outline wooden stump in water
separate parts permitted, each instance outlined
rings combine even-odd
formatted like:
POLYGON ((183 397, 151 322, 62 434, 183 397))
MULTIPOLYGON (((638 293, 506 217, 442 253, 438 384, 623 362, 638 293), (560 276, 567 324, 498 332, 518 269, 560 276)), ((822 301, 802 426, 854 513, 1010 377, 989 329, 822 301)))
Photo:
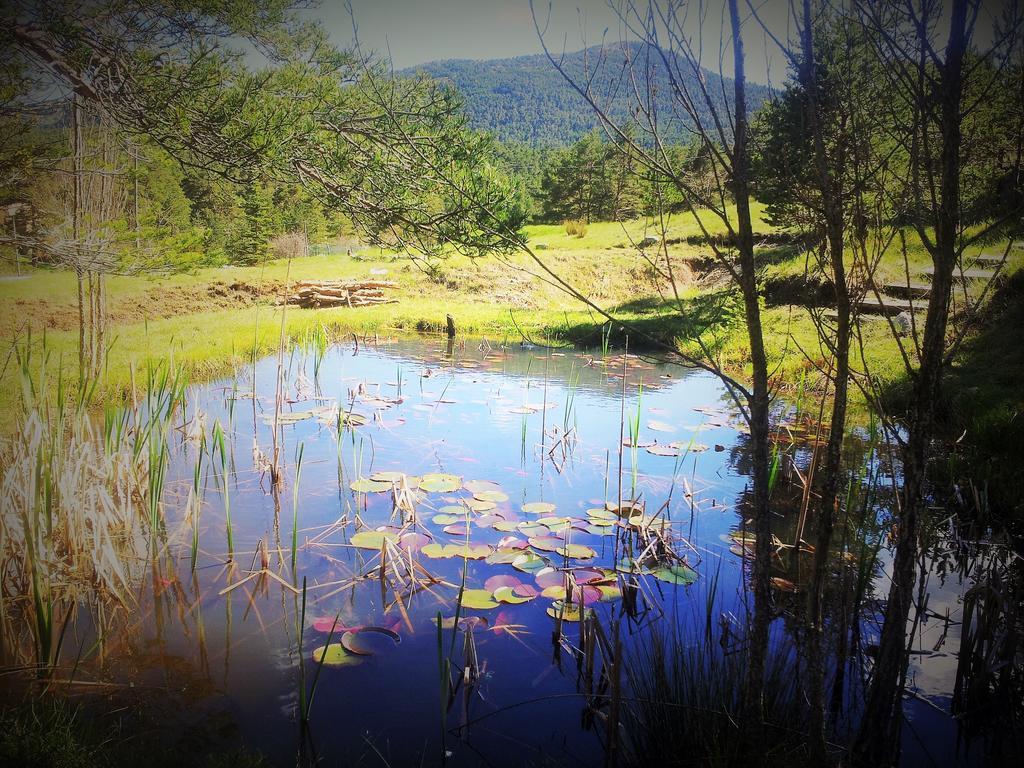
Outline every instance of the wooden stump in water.
POLYGON ((451 339, 455 338, 456 334, 456 329, 454 320, 451 314, 447 314, 446 319, 447 328, 446 330, 448 338, 451 339))

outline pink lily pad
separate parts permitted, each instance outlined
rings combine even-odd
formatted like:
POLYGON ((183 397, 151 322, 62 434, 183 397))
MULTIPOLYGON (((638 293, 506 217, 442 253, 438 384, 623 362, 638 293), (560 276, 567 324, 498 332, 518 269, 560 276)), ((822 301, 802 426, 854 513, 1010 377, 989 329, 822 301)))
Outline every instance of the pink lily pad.
POLYGON ((522 583, 518 578, 512 575, 495 575, 487 579, 484 584, 484 589, 492 592, 501 587, 510 587, 514 589, 522 583))

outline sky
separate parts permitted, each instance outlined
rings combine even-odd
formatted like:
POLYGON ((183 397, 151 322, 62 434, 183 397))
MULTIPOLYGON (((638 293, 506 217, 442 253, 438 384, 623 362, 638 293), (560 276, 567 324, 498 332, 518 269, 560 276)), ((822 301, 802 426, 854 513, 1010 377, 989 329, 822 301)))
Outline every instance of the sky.
MULTIPOLYGON (((455 58, 478 59, 503 58, 543 52, 528 0, 350 0, 361 46, 391 59, 396 70, 439 59, 455 58)), ((546 30, 545 39, 553 51, 573 51, 605 41, 616 44, 620 39, 620 23, 608 0, 552 0, 549 8, 548 0, 535 0, 534 9, 546 30)), ((781 84, 786 74, 782 57, 766 37, 759 22, 751 17, 748 5, 742 1, 747 17, 745 41, 748 79, 762 83, 781 84)), ((723 26, 728 29, 728 18, 723 12, 725 0, 706 0, 690 3, 690 26, 696 31, 695 15, 703 9, 705 42, 710 48, 704 66, 718 72, 718 52, 723 26)), ((353 21, 343 1, 325 0, 313 14, 323 21, 335 44, 346 47, 353 40, 353 21)), ((775 0, 762 0, 755 4, 760 19, 777 35, 786 36, 788 3, 775 0)), ((725 75, 732 75, 730 51, 723 69, 725 75)))

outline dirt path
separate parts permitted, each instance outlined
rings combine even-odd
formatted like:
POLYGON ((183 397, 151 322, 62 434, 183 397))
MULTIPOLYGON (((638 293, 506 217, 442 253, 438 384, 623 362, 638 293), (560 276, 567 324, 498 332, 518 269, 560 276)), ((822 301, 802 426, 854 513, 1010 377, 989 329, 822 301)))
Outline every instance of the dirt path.
MULTIPOLYGON (((216 281, 211 283, 188 286, 176 285, 154 287, 143 292, 125 296, 115 295, 107 299, 110 325, 124 325, 168 317, 252 306, 258 303, 269 304, 282 293, 283 287, 278 281, 267 281, 261 287, 245 281, 228 282, 216 281)), ((34 298, 28 299, 13 298, 0 304, 0 333, 10 339, 20 330, 29 325, 35 333, 45 330, 72 330, 78 325, 78 309, 73 297, 59 301, 34 298)))

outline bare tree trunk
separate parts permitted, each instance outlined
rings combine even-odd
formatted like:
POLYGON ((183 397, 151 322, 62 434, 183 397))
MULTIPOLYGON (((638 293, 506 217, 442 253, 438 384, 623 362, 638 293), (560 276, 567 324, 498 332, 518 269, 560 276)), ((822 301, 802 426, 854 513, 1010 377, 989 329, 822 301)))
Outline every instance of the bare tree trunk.
MULTIPOLYGON (((837 320, 832 369, 833 399, 828 440, 825 452, 824 474, 818 511, 814 560, 809 597, 809 629, 807 643, 809 693, 809 746, 812 761, 819 764, 826 761, 825 711, 825 661, 823 649, 824 620, 823 593, 838 501, 849 382, 849 358, 851 334, 851 306, 844 261, 844 244, 843 157, 829 157, 821 122, 819 86, 814 46, 814 26, 810 0, 803 0, 803 27, 801 31, 802 65, 800 75, 807 97, 807 113, 826 234, 826 240, 837 320)), ((836 150, 842 156, 842 146, 836 150)))
POLYGON ((770 401, 766 352, 762 332, 750 206, 750 162, 747 146, 747 122, 743 42, 737 0, 729 0, 729 14, 733 38, 734 68, 735 127, 732 163, 733 191, 737 208, 737 244, 744 309, 751 353, 752 373, 752 392, 748 399, 753 457, 753 514, 756 540, 753 570, 754 616, 750 633, 749 654, 744 696, 744 730, 746 751, 757 749, 762 726, 764 677, 771 617, 770 560, 771 521, 768 503, 769 451, 769 413, 770 401))
POLYGON ((77 94, 73 96, 71 113, 72 173, 72 236, 76 259, 76 268, 79 326, 79 369, 80 379, 84 381, 87 372, 86 368, 88 359, 86 339, 86 327, 87 323, 86 312, 85 277, 81 261, 82 257, 80 243, 82 233, 83 179, 83 153, 82 116, 80 99, 77 94))
POLYGON ((931 252, 934 270, 917 375, 913 388, 913 400, 903 455, 902 513, 899 518, 892 579, 872 682, 853 755, 859 765, 890 765, 899 758, 902 718, 902 702, 907 664, 907 623, 913 598, 921 519, 925 509, 927 454, 933 431, 935 404, 939 397, 943 370, 948 311, 957 259, 960 216, 961 110, 963 83, 963 63, 966 50, 967 0, 953 0, 946 59, 939 69, 938 99, 939 129, 941 137, 940 183, 941 197, 934 211, 935 240, 931 252))

